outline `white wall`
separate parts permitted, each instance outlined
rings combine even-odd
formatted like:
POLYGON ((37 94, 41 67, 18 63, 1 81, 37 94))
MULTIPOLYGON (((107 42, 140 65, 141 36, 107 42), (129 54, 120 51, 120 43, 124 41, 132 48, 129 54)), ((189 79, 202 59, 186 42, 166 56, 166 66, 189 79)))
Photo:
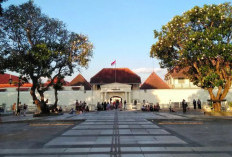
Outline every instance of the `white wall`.
MULTIPOLYGON (((141 90, 133 91, 131 100, 138 100, 138 103, 142 103, 144 99, 147 102, 151 103, 155 103, 159 102, 163 107, 167 107, 171 99, 171 102, 180 102, 184 99, 188 102, 192 103, 193 98, 194 99, 198 99, 198 98, 203 102, 201 103, 207 102, 207 99, 209 99, 209 95, 207 91, 202 89, 156 89, 152 90, 141 90)), ((73 106, 76 101, 76 100, 81 101, 86 101, 86 102, 90 107, 92 110, 97 103, 102 101, 100 97, 100 91, 86 91, 82 90, 76 91, 70 90, 71 87, 65 87, 65 91, 59 91, 58 94, 59 101, 58 104, 63 106, 63 107, 67 106, 69 108, 75 106, 73 106)), ((8 109, 15 102, 17 102, 17 91, 13 88, 7 88, 7 92, 0 92, 0 106, 2 103, 6 103, 8 109)), ((35 106, 33 103, 31 96, 29 92, 30 91, 22 92, 21 90, 20 95, 20 101, 23 103, 21 104, 25 103, 30 106, 35 106)), ((49 99, 48 103, 51 104, 54 102, 54 92, 51 90, 45 93, 45 99, 49 99)), ((226 97, 227 101, 232 101, 232 88, 226 97)))

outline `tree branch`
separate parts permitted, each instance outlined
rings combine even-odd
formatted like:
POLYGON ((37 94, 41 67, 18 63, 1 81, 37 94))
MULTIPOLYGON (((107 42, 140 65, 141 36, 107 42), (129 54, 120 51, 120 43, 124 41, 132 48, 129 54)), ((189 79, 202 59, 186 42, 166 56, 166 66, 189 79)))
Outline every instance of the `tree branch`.
POLYGON ((26 31, 28 42, 30 43, 31 47, 33 47, 33 43, 31 39, 31 31, 28 27, 26 30, 26 31))
POLYGON ((210 97, 213 101, 214 100, 216 99, 213 93, 213 88, 208 88, 208 93, 209 91, 210 97))

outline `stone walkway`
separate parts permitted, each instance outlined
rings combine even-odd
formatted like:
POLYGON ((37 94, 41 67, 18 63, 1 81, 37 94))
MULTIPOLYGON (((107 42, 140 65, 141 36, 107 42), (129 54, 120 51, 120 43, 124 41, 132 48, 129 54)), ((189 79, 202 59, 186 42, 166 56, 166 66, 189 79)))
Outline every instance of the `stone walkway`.
MULTIPOLYGON (((44 145, 44 148, 38 149, 0 149, 0 156, 28 156, 67 157, 75 156, 82 157, 186 157, 209 157, 213 156, 218 157, 229 157, 232 152, 231 147, 201 147, 193 144, 186 139, 184 139, 170 132, 146 119, 181 119, 186 120, 186 117, 175 115, 171 115, 167 113, 161 113, 153 114, 155 113, 131 112, 120 111, 114 110, 116 111, 100 112, 88 113, 76 116, 77 115, 63 115, 63 118, 71 120, 80 119, 87 119, 82 123, 75 126, 61 135, 53 139, 44 145)), ((58 117, 51 117, 47 119, 51 120, 58 117)))

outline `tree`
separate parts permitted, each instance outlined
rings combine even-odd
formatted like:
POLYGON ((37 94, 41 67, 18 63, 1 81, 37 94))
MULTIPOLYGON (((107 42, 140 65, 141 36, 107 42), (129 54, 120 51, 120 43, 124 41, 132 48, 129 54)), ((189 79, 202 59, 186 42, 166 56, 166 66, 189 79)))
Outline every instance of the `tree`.
MULTIPOLYGON (((18 6, 12 5, 7 9, 3 11, 3 15, 0 19, 1 28, 0 26, 0 55, 4 63, 7 63, 7 67, 2 67, 9 70, 15 71, 23 75, 29 76, 32 81, 32 86, 30 93, 34 101, 41 113, 49 113, 49 108, 46 103, 44 96, 44 92, 48 90, 50 86, 54 86, 54 81, 56 77, 71 75, 75 70, 79 70, 80 67, 87 67, 91 57, 93 47, 86 36, 67 31, 66 27, 62 22, 52 18, 47 17, 46 15, 42 14, 40 8, 34 5, 32 1, 28 2, 18 6), (46 77, 51 78, 50 83, 43 87, 39 81, 42 77, 46 77), (40 94, 40 99, 37 98, 36 91, 40 94)), ((58 104, 56 101, 54 105, 58 104)))
POLYGON ((2 4, 1 3, 5 2, 6 1, 8 0, 0 0, 0 16, 2 15, 3 7, 2 9, 2 4))
POLYGON ((188 66, 188 71, 185 73, 194 84, 204 89, 208 90, 210 97, 214 104, 214 109, 219 112, 221 107, 221 102, 226 96, 231 86, 232 72, 232 8, 229 2, 224 4, 214 5, 205 5, 202 7, 195 6, 195 7, 179 16, 175 16, 172 20, 162 27, 161 31, 154 30, 154 34, 158 41, 151 46, 150 57, 156 57, 161 60, 160 65, 170 70, 176 67, 183 68, 188 66), (216 93, 212 91, 217 88, 216 93))

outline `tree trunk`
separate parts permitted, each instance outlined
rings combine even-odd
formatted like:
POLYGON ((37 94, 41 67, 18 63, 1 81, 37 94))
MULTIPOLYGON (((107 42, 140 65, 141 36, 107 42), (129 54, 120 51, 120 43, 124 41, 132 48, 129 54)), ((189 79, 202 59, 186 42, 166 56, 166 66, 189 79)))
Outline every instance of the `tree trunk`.
POLYGON ((58 98, 58 94, 57 89, 54 89, 55 101, 53 105, 48 109, 53 110, 57 108, 58 98))
POLYGON ((42 114, 46 114, 50 113, 48 106, 44 100, 44 91, 43 90, 39 90, 37 89, 40 95, 41 99, 40 103, 41 111, 42 114))
POLYGON ((56 91, 54 91, 55 95, 55 100, 54 107, 56 108, 57 107, 58 99, 58 94, 57 89, 53 89, 56 91))
POLYGON ((214 110, 218 112, 221 111, 221 102, 214 102, 213 105, 214 110))
POLYGON ((37 112, 40 113, 41 113, 41 107, 40 102, 37 98, 36 94, 35 93, 35 87, 32 87, 30 91, 30 93, 32 97, 33 101, 35 104, 37 108, 37 112))
POLYGON ((221 104, 220 97, 222 89, 220 86, 218 90, 216 97, 213 93, 213 88, 209 88, 208 91, 210 95, 210 98, 213 103, 213 107, 214 111, 221 111, 221 104))
POLYGON ((209 88, 208 91, 210 95, 211 100, 213 101, 213 105, 214 111, 221 111, 221 103, 225 98, 229 91, 231 85, 230 81, 229 83, 227 83, 224 89, 223 91, 223 89, 220 85, 218 88, 218 91, 216 97, 213 93, 213 88, 209 88))

